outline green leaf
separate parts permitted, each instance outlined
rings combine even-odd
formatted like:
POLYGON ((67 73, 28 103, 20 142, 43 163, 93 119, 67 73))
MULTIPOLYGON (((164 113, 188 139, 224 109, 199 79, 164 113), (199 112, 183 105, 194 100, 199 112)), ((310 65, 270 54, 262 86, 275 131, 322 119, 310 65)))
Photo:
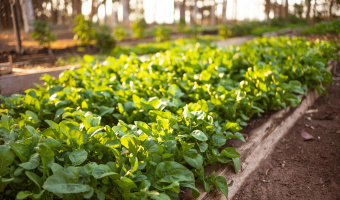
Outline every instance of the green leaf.
POLYGON ((29 179, 35 183, 39 188, 40 191, 43 183, 43 182, 40 177, 36 174, 30 171, 26 171, 25 173, 29 179))
POLYGON ((227 122, 222 128, 222 130, 223 132, 227 130, 231 130, 233 132, 238 132, 240 129, 240 125, 238 123, 232 122, 227 122))
POLYGON ((83 195, 85 199, 89 199, 93 196, 94 192, 94 190, 91 186, 91 188, 88 192, 84 192, 83 195))
POLYGON ((204 142, 202 142, 198 144, 199 146, 200 152, 205 152, 208 148, 208 144, 204 142))
POLYGON ((234 134, 237 138, 238 139, 244 142, 246 142, 243 135, 241 133, 237 132, 234 134))
POLYGON ((240 164, 240 159, 238 158, 232 158, 234 165, 236 175, 237 174, 239 170, 240 164))
POLYGON ((32 154, 28 162, 23 163, 19 164, 19 166, 27 170, 32 170, 38 167, 40 163, 40 157, 38 153, 34 153, 36 154, 32 154))
POLYGON ((27 191, 22 191, 18 192, 18 193, 16 197, 16 199, 21 200, 28 198, 31 194, 31 192, 27 191))
POLYGON ((77 130, 71 130, 69 137, 70 137, 69 140, 69 142, 72 146, 77 147, 78 147, 84 143, 84 135, 81 131, 77 130))
POLYGON ((48 177, 46 181, 44 182, 43 187, 47 191, 59 194, 68 194, 77 193, 88 192, 91 188, 89 185, 72 182, 68 183, 67 179, 68 180, 63 172, 60 172, 58 173, 48 177))
POLYGON ((34 123, 39 123, 40 121, 37 115, 31 111, 26 111, 26 113, 25 113, 28 117, 29 119, 33 119, 34 121, 34 123))
POLYGON ((45 144, 44 143, 41 143, 38 145, 38 149, 37 149, 41 159, 42 163, 44 167, 47 166, 47 167, 51 165, 54 161, 54 155, 55 155, 53 151, 52 151, 50 147, 49 147, 45 144))
POLYGON ((20 162, 25 162, 27 161, 27 157, 29 157, 29 153, 30 149, 25 146, 21 144, 17 143, 14 143, 10 144, 11 147, 14 152, 19 158, 22 161, 20 162))
POLYGON ((197 140, 202 141, 207 141, 208 139, 208 137, 200 130, 194 130, 190 135, 197 139, 197 140))
POLYGON ((135 156, 137 155, 137 150, 135 142, 132 136, 125 136, 121 138, 120 141, 123 146, 127 148, 130 152, 131 153, 135 156))
POLYGON ((137 128, 141 129, 142 131, 148 135, 151 135, 152 130, 146 123, 139 121, 135 121, 135 126, 136 124, 137 128))
POLYGON ((13 162, 15 158, 15 155, 8 145, 0 145, 0 176, 3 176, 10 172, 8 167, 13 163, 13 162))
POLYGON ((50 120, 45 120, 46 123, 53 129, 57 131, 59 131, 59 125, 56 123, 50 120))
POLYGON ((99 164, 101 165, 99 165, 94 169, 92 174, 94 178, 99 179, 109 176, 113 179, 119 179, 121 175, 115 172, 113 172, 111 168, 107 165, 99 164))
POLYGON ((228 187, 227 183, 226 178, 222 176, 218 176, 215 181, 214 184, 216 187, 218 189, 224 194, 227 199, 228 197, 228 187))
POLYGON ((54 163, 53 163, 50 168, 51 168, 51 169, 53 173, 54 174, 55 174, 64 170, 64 169, 60 164, 54 163))
POLYGON ((180 192, 180 185, 179 181, 175 181, 170 184, 162 187, 160 188, 159 186, 157 189, 165 191, 163 190, 169 190, 173 192, 178 193, 180 192))
POLYGON ((216 134, 212 136, 212 142, 214 146, 219 147, 223 146, 226 142, 226 137, 224 135, 218 134, 216 134))
POLYGON ((89 163, 84 166, 84 170, 88 175, 92 175, 94 170, 98 165, 98 164, 94 162, 91 162, 89 163))
POLYGON ((121 179, 119 180, 114 180, 114 181, 117 185, 125 190, 130 190, 134 188, 137 188, 137 185, 130 179, 126 177, 121 177, 121 179))
POLYGON ((203 157, 199 154, 195 152, 187 152, 183 157, 187 163, 191 166, 197 168, 195 169, 199 169, 203 167, 202 164, 203 166, 203 157))
POLYGON ((73 166, 81 165, 87 158, 88 154, 84 149, 80 149, 76 150, 70 153, 69 158, 71 161, 73 166))
POLYGON ((172 182, 177 181, 190 182, 194 182, 194 176, 192 172, 188 169, 182 165, 176 162, 172 161, 165 161, 167 162, 162 162, 157 165, 156 169, 156 173, 155 173, 158 178, 158 182, 172 183, 172 182))
POLYGON ((168 93, 174 97, 175 98, 179 98, 183 96, 184 96, 184 94, 177 85, 172 84, 172 86, 171 84, 168 90, 168 93))
POLYGON ((100 200, 105 200, 105 193, 101 191, 97 190, 95 191, 97 195, 97 198, 100 200))
POLYGON ((42 195, 44 194, 45 190, 41 190, 39 193, 35 194, 36 193, 31 193, 32 199, 36 200, 41 199, 42 195))
POLYGON ((237 158, 241 155, 233 148, 231 147, 226 147, 226 148, 222 150, 221 155, 231 158, 237 158))
POLYGON ((168 195, 164 193, 160 193, 155 191, 152 191, 152 193, 150 197, 151 199, 156 200, 171 200, 171 199, 168 195))

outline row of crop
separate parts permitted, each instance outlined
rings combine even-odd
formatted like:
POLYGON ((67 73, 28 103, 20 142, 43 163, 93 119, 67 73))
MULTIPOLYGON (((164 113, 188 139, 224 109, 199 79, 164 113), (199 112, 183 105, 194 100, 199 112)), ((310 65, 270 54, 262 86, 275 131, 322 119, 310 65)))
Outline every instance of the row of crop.
POLYGON ((43 76, 44 86, 27 90, 25 95, 13 95, 9 97, 1 97, 3 103, 1 111, 0 130, 2 144, 0 148, 0 158, 1 194, 3 198, 34 199, 68 198, 75 199, 177 199, 182 187, 192 188, 194 198, 200 194, 195 186, 195 182, 203 182, 206 191, 210 191, 210 185, 214 185, 227 196, 228 191, 226 179, 222 177, 216 177, 214 172, 208 176, 204 173, 204 166, 220 163, 233 163, 236 173, 239 167, 239 154, 231 147, 221 148, 229 138, 245 141, 240 131, 252 115, 279 109, 288 105, 297 106, 300 100, 296 95, 306 93, 310 87, 320 91, 331 82, 331 74, 325 69, 327 61, 336 58, 336 48, 327 42, 310 43, 303 39, 275 38, 268 39, 262 38, 241 46, 222 49, 197 45, 193 48, 176 47, 168 51, 158 54, 143 62, 136 57, 123 55, 118 59, 108 57, 106 65, 98 64, 91 56, 85 56, 82 68, 72 71, 66 71, 57 79, 47 75, 43 76))
MULTIPOLYGON (((140 43, 136 45, 131 45, 124 46, 118 45, 112 50, 110 55, 117 57, 124 54, 127 55, 133 54, 137 55, 141 55, 154 54, 158 52, 163 52, 167 50, 171 49, 175 47, 180 47, 184 49, 193 48, 197 43, 201 43, 203 45, 209 45, 213 46, 217 38, 215 37, 201 36, 193 40, 189 38, 185 39, 179 39, 171 41, 160 42, 150 43, 140 43)), ((61 66, 74 64, 83 62, 81 56, 74 57, 72 56, 65 59, 61 58, 57 59, 57 65, 61 66)), ((96 59, 100 61, 104 61, 107 57, 106 55, 93 55, 96 59)))

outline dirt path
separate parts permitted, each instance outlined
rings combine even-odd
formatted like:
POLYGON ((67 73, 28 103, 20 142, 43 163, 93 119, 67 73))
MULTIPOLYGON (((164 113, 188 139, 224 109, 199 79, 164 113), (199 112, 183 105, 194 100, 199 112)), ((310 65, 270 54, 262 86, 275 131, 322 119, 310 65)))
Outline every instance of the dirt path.
POLYGON ((278 199, 311 200, 317 199, 328 200, 335 200, 340 199, 340 65, 337 66, 337 73, 333 76, 334 83, 328 87, 328 97, 321 96, 309 110, 317 110, 317 112, 304 115, 281 141, 276 147, 274 151, 249 178, 239 191, 234 199, 247 200, 274 200, 278 199), (303 129, 315 138, 312 140, 304 141, 300 134, 303 129))

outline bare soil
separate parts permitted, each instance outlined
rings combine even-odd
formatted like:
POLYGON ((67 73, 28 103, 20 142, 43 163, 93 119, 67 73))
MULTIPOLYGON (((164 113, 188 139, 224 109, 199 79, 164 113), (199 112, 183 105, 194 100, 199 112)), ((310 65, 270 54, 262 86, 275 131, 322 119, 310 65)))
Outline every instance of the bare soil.
POLYGON ((247 200, 269 200, 281 199, 304 200, 318 199, 329 200, 335 200, 340 199, 340 66, 338 63, 337 72, 333 76, 334 83, 327 88, 328 96, 322 95, 309 110, 317 110, 317 112, 306 114, 300 119, 290 131, 275 148, 273 152, 255 171, 247 180, 234 199, 247 200), (315 138, 315 139, 306 141, 300 136, 303 129, 315 138))

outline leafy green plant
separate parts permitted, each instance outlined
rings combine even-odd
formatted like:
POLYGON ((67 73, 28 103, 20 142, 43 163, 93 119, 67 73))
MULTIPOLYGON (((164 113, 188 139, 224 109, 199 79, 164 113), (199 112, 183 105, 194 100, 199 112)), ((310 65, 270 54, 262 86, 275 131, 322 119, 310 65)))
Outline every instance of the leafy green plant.
POLYGON ((231 35, 231 31, 229 27, 230 26, 222 25, 221 24, 219 31, 219 35, 221 36, 225 39, 229 38, 231 35))
POLYGON ((128 31, 124 26, 120 25, 116 27, 115 27, 113 31, 113 35, 116 40, 119 41, 123 40, 124 39, 128 36, 128 31))
POLYGON ((116 42, 111 33, 111 30, 105 25, 101 25, 103 26, 99 26, 96 31, 96 45, 99 49, 101 53, 110 54, 111 52, 114 48, 116 44, 116 42))
POLYGON ((180 39, 172 41, 159 42, 147 43, 140 43, 136 45, 128 46, 121 46, 117 45, 112 54, 118 56, 123 54, 127 55, 134 54, 139 55, 150 54, 154 54, 158 52, 162 52, 173 48, 177 46, 181 46, 183 49, 192 48, 198 43, 202 45, 212 44, 213 46, 214 41, 219 40, 220 38, 204 36, 202 36, 196 39, 187 38, 185 39, 180 39))
POLYGON ((37 20, 35 20, 34 23, 34 30, 32 34, 31 33, 31 37, 39 43, 39 46, 44 46, 42 47, 50 48, 51 44, 51 42, 56 41, 56 34, 53 33, 53 26, 48 23, 43 21, 37 20))
POLYGON ((123 55, 118 58, 109 57, 104 64, 97 63, 96 58, 86 55, 81 68, 64 72, 57 78, 47 75, 42 76, 44 84, 36 89, 26 90, 25 95, 16 94, 9 97, 0 96, 2 103, 0 126, 0 158, 1 194, 4 199, 58 199, 178 199, 181 188, 191 188, 193 197, 197 198, 200 194, 195 185, 199 181, 209 193, 211 184, 228 196, 228 188, 226 179, 213 173, 206 175, 205 166, 221 163, 231 163, 237 173, 240 163, 240 154, 233 148, 224 146, 227 140, 234 139, 245 141, 240 131, 251 117, 269 110, 276 110, 290 105, 297 106, 301 100, 296 94, 304 94, 310 89, 315 89, 322 93, 332 80, 332 74, 326 70, 327 61, 337 57, 336 48, 331 43, 322 41, 309 42, 305 39, 279 37, 277 38, 260 38, 235 48, 222 48, 200 44, 188 47, 176 46, 166 52, 156 54, 144 62, 134 55, 129 56, 123 55))
POLYGON ((171 33, 172 29, 170 27, 164 26, 158 26, 156 27, 155 28, 154 34, 155 36, 155 40, 156 42, 160 42, 167 41, 171 39, 171 33))
POLYGON ((321 22, 304 29, 304 30, 301 31, 301 34, 306 34, 304 35, 313 34, 329 34, 333 33, 338 34, 340 33, 340 21, 338 20, 333 20, 335 21, 325 22, 321 22))
POLYGON ((231 32, 232 36, 239 36, 250 35, 253 27, 254 27, 252 23, 248 22, 244 22, 246 23, 239 23, 232 25, 230 31, 231 29, 231 32))
POLYGON ((132 37, 135 38, 140 38, 144 37, 145 33, 145 28, 146 30, 147 25, 144 18, 140 18, 142 19, 137 19, 137 20, 133 22, 132 27, 132 37))
POLYGON ((84 15, 80 14, 81 15, 77 15, 74 19, 74 26, 73 30, 74 34, 74 39, 79 42, 80 42, 81 45, 90 45, 95 39, 96 38, 95 27, 92 21, 90 20, 86 20, 84 15))
POLYGON ((186 28, 185 33, 187 34, 192 38, 197 38, 198 34, 200 33, 201 29, 200 25, 195 25, 197 24, 193 25, 192 25, 186 28))

